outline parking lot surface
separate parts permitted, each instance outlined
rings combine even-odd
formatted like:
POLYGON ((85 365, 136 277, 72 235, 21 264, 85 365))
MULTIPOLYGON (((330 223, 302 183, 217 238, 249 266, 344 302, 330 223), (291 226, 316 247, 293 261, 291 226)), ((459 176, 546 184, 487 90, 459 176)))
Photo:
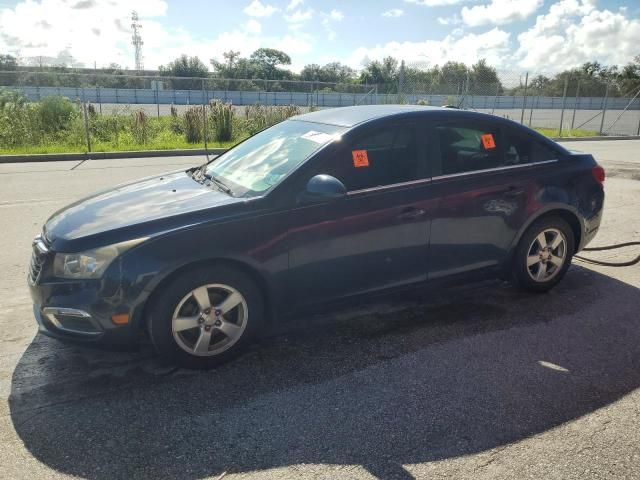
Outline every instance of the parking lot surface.
MULTIPOLYGON (((640 478, 640 267, 614 268, 588 266, 575 261, 562 284, 546 295, 523 294, 505 283, 488 283, 439 295, 422 291, 292 321, 272 332, 238 360, 210 372, 181 371, 160 363, 147 344, 132 352, 113 352, 68 345, 37 334, 25 279, 32 241, 49 215, 59 208, 94 191, 132 179, 201 163, 198 157, 157 158, 0 165, 0 272, 0 477, 16 479, 53 478, 125 479, 132 478, 400 478, 640 478)), ((640 239, 640 141, 573 142, 567 147, 592 152, 608 171, 606 209, 601 231, 592 246, 640 239)), ((640 253, 640 247, 588 256, 622 261, 640 253)))

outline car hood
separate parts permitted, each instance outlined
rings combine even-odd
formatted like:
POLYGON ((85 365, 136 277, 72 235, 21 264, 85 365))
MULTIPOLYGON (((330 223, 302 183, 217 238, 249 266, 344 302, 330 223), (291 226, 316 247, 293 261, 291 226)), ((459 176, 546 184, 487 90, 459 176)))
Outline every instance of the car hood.
MULTIPOLYGON (((130 238, 148 236, 153 230, 150 226, 156 224, 161 231, 177 227, 175 217, 182 218, 180 225, 191 222, 183 216, 218 207, 245 202, 245 200, 232 197, 216 189, 196 182, 187 172, 181 171, 147 178, 103 191, 74 203, 60 210, 50 217, 44 228, 44 234, 51 243, 60 246, 79 239, 104 234, 108 237, 116 237, 115 232, 127 231, 130 238), (147 228, 138 228, 143 224, 147 228)), ((118 237, 109 241, 119 241, 118 237)))

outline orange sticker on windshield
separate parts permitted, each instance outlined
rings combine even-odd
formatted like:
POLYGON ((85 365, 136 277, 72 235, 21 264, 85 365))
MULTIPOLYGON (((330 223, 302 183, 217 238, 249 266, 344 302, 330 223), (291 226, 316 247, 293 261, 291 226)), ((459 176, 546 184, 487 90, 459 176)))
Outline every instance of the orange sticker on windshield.
POLYGON ((355 168, 364 167, 368 167, 369 165, 367 150, 354 150, 352 152, 353 164, 355 168))
POLYGON ((492 134, 488 133, 489 134, 485 134, 481 135, 481 139, 484 149, 488 150, 495 149, 496 145, 492 134))

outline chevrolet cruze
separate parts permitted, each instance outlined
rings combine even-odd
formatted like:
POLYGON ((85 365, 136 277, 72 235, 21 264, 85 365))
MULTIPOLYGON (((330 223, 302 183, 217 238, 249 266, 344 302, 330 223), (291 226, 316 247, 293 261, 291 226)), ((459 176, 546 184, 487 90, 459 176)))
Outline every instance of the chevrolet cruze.
POLYGON ((544 293, 562 280, 574 255, 594 237, 599 227, 603 206, 604 172, 591 155, 572 152, 515 122, 484 114, 440 108, 404 106, 362 106, 318 111, 294 117, 261 132, 203 166, 151 177, 105 190, 56 212, 35 239, 28 278, 39 330, 56 338, 112 344, 132 344, 147 334, 159 353, 176 363, 195 368, 211 367, 237 355, 265 326, 312 306, 424 284, 432 285, 494 276, 511 279, 522 289, 544 293))

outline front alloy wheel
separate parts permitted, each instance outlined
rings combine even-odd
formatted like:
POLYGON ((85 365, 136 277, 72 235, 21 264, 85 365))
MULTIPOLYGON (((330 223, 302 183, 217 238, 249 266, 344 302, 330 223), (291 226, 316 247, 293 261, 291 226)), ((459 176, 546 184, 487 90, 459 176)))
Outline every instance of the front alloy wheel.
POLYGON ((208 284, 197 288, 185 295, 174 311, 172 319, 172 330, 175 341, 183 350, 192 355, 199 356, 209 356, 221 353, 233 346, 241 337, 247 325, 248 313, 248 307, 245 299, 238 291, 229 285, 219 284, 208 284))
POLYGON ((173 363, 190 368, 210 368, 232 359, 244 349, 260 330, 263 323, 264 309, 263 293, 250 276, 241 271, 223 266, 213 265, 183 272, 151 297, 147 324, 149 335, 158 352, 173 363))

